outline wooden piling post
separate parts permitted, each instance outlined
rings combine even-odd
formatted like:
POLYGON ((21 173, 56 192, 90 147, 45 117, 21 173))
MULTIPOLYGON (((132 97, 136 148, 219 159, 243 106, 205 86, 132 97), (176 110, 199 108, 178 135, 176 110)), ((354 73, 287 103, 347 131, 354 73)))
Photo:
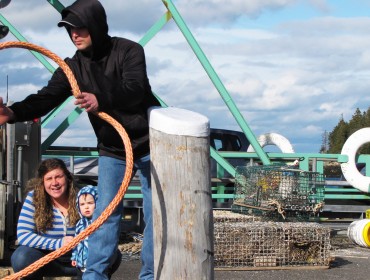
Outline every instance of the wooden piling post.
POLYGON ((156 108, 149 109, 150 121, 151 177, 152 182, 153 202, 154 248, 154 257, 155 279, 213 279, 214 275, 213 262, 213 221, 210 176, 209 121, 206 117, 200 114, 186 110, 172 107, 164 108, 156 108))

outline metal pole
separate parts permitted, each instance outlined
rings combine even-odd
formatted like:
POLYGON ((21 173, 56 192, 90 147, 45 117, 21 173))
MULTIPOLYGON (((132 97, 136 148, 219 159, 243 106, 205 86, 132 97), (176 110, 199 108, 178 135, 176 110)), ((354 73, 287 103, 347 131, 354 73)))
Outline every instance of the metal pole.
MULTIPOLYGON (((7 146, 6 150, 7 156, 6 166, 7 182, 13 182, 14 178, 13 176, 14 172, 14 154, 15 132, 15 124, 6 124, 7 138, 7 146)), ((14 233, 13 229, 14 213, 13 214, 14 206, 14 188, 13 184, 7 184, 7 201, 6 199, 7 210, 6 222, 7 228, 7 235, 11 237, 14 233)), ((7 105, 11 105, 13 102, 8 100, 7 105)))
POLYGON ((23 202, 22 189, 21 187, 22 183, 22 175, 23 169, 22 171, 23 153, 23 147, 19 145, 17 150, 18 152, 17 171, 17 183, 18 181, 17 188, 17 196, 16 200, 18 203, 22 203, 23 202))
POLYGON ((72 154, 70 157, 70 171, 73 175, 74 173, 74 157, 72 154))
POLYGON ((174 20, 186 39, 208 75, 218 91, 220 95, 232 114, 251 144, 254 149, 265 166, 271 164, 270 160, 266 152, 262 148, 252 131, 246 122, 243 116, 240 112, 235 103, 223 84, 196 40, 192 34, 171 0, 162 0, 162 1, 171 13, 174 20))

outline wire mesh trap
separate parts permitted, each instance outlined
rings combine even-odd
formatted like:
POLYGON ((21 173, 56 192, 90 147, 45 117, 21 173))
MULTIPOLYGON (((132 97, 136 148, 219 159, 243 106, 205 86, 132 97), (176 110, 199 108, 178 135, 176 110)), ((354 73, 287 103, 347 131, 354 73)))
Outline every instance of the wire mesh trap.
POLYGON ((143 235, 139 233, 132 232, 126 233, 127 232, 122 232, 120 236, 120 238, 118 248, 122 255, 122 261, 139 260, 140 258, 141 251, 142 249, 143 235))
POLYGON ((214 256, 216 269, 243 269, 247 270, 272 269, 287 269, 301 267, 328 268, 330 260, 330 229, 322 226, 316 223, 284 222, 266 222, 255 220, 249 216, 231 212, 217 214, 214 210, 214 246, 215 254, 214 256))
POLYGON ((322 209, 324 202, 324 190, 325 180, 322 174, 315 172, 303 171, 292 166, 280 165, 270 165, 268 166, 257 166, 237 167, 235 179, 235 195, 232 207, 232 210, 239 213, 246 213, 263 216, 265 220, 280 221, 304 221, 317 214, 322 209))

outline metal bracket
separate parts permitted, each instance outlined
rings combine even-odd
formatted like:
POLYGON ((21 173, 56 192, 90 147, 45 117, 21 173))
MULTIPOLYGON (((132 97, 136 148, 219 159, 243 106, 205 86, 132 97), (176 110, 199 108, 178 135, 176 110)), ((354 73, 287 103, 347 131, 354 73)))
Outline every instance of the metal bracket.
POLYGON ((0 184, 8 185, 19 186, 20 186, 20 181, 16 180, 13 180, 12 182, 4 180, 0 180, 0 184))

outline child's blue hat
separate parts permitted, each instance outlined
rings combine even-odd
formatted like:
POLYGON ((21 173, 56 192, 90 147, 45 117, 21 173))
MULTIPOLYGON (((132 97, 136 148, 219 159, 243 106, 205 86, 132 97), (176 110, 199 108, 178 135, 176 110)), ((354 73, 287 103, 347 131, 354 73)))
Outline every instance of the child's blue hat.
POLYGON ((76 205, 79 212, 80 214, 79 204, 79 200, 80 196, 84 194, 88 194, 92 195, 96 204, 96 202, 98 198, 97 188, 95 186, 89 185, 80 189, 80 190, 77 195, 76 201, 76 205))

